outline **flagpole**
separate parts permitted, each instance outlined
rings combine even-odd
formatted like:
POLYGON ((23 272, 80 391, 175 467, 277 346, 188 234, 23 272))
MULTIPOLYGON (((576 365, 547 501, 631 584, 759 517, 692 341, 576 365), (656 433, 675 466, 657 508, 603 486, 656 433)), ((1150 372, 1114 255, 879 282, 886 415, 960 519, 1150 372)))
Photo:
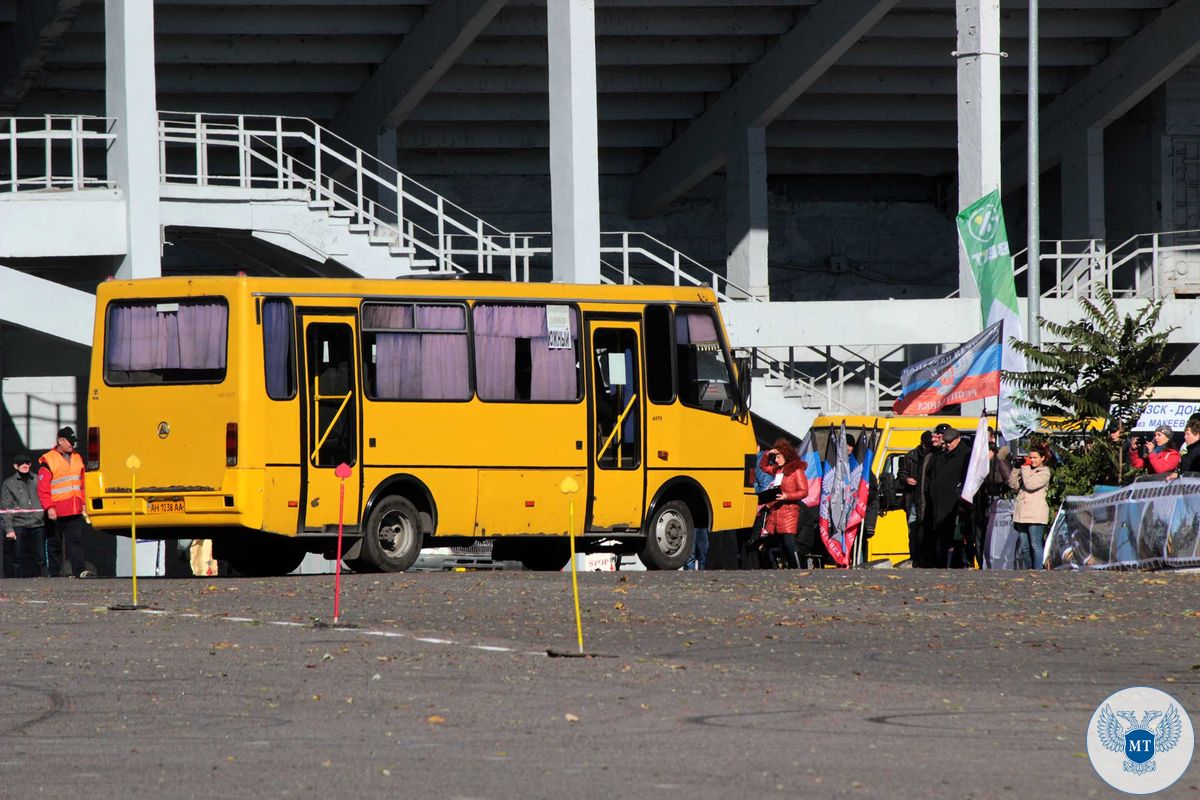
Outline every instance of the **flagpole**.
POLYGON ((1027 257, 1027 314, 1028 342, 1035 347, 1040 345, 1040 327, 1038 321, 1040 310, 1040 185, 1039 118, 1039 19, 1038 0, 1029 0, 1028 9, 1029 24, 1028 43, 1027 134, 1028 138, 1027 179, 1028 232, 1027 257))

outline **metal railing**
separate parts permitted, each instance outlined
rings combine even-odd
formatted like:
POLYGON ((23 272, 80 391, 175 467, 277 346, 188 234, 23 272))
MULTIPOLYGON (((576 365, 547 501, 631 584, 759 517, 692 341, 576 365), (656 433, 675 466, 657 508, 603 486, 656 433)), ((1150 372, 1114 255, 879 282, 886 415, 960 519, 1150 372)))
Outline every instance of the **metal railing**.
POLYGON ((106 157, 108 148, 115 135, 113 131, 114 121, 105 117, 44 115, 40 117, 18 117, 0 118, 0 192, 74 190, 111 187, 107 179, 106 157))
POLYGON ((764 348, 781 357, 776 357, 758 348, 750 349, 753 374, 780 386, 786 396, 796 397, 806 404, 831 412, 851 414, 875 414, 888 410, 900 394, 899 367, 894 368, 895 376, 887 376, 882 366, 885 362, 903 360, 905 346, 871 346, 858 350, 839 345, 764 348))
MULTIPOLYGON (((1050 299, 1093 298, 1096 285, 1104 285, 1116 298, 1139 299, 1160 299, 1179 294, 1200 295, 1200 230, 1182 230, 1135 235, 1111 247, 1103 240, 1050 240, 1041 242, 1039 259, 1045 288, 1040 296, 1050 299), (1045 281, 1047 273, 1054 277, 1045 281)), ((1028 277, 1027 248, 1014 253, 1014 275, 1020 296, 1028 296, 1028 277)), ((957 290, 948 297, 960 296, 957 290)))
MULTIPOLYGON (((504 232, 307 118, 187 113, 160 111, 160 160, 164 183, 306 190, 315 203, 326 203, 356 225, 434 260, 438 270, 508 275, 509 279, 522 282, 548 273, 553 257, 550 233, 504 232)), ((712 287, 723 300, 746 297, 747 293, 727 282, 724 276, 647 234, 632 232, 602 233, 601 280, 607 283, 663 283, 712 287)))

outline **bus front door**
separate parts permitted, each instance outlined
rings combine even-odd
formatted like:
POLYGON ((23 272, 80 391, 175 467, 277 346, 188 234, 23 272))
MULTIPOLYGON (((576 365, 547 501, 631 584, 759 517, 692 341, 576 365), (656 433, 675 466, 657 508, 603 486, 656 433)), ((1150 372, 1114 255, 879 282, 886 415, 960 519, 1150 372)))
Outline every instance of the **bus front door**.
POLYGON ((309 529, 337 526, 339 518, 339 498, 342 481, 334 472, 343 462, 352 468, 351 476, 345 480, 345 524, 357 524, 360 505, 359 490, 359 421, 360 389, 357 383, 356 335, 352 316, 312 315, 301 312, 304 352, 304 377, 301 383, 304 399, 304 448, 302 453, 304 497, 302 526, 309 529))
POLYGON ((644 400, 640 385, 641 354, 637 322, 589 321, 592 420, 591 453, 591 502, 589 526, 590 530, 623 531, 640 530, 644 503, 644 437, 643 432, 644 400))

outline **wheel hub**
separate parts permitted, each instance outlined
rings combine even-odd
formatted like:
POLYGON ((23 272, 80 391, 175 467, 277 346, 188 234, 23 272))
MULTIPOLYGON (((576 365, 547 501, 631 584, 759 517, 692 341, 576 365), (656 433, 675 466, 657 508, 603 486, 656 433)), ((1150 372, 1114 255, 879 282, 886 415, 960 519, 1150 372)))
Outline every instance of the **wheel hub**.
POLYGON ((660 516, 657 523, 655 533, 657 542, 661 551, 668 556, 677 555, 681 550, 686 539, 684 521, 681 515, 673 511, 667 511, 660 516))

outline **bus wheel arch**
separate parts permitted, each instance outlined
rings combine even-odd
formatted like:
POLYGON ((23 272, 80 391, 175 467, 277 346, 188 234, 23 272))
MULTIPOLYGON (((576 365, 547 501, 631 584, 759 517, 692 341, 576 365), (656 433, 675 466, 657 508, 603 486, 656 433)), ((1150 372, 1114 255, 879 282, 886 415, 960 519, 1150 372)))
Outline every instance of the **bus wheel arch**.
POLYGON ((706 492, 693 480, 683 476, 672 479, 659 488, 647 514, 644 531, 645 535, 639 555, 644 565, 651 570, 673 570, 684 566, 692 554, 697 527, 709 527, 712 519, 711 508, 706 492))
POLYGON ((415 562, 421 551, 426 536, 432 534, 436 519, 436 508, 427 487, 411 475, 398 475, 380 484, 366 505, 363 515, 362 537, 355 549, 354 568, 363 571, 397 572, 407 570, 415 562))

